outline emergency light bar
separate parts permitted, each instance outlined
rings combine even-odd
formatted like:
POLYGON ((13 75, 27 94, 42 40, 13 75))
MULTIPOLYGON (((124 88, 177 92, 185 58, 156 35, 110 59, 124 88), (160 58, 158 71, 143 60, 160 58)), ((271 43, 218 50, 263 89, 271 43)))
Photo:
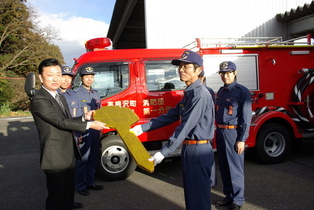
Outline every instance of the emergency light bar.
POLYGON ((111 46, 111 40, 112 39, 103 37, 101 38, 96 38, 88 40, 85 44, 85 47, 87 52, 101 50, 105 50, 109 48, 106 48, 111 46))

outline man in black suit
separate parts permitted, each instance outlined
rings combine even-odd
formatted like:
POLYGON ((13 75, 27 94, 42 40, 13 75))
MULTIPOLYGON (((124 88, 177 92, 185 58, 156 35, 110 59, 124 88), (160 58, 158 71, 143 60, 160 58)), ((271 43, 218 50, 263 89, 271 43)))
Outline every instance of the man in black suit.
POLYGON ((85 122, 91 118, 92 112, 80 117, 72 119, 67 103, 63 95, 60 95, 56 92, 60 85, 62 74, 60 62, 56 59, 50 58, 41 62, 38 68, 39 72, 39 78, 42 84, 41 88, 33 98, 31 105, 31 111, 39 134, 40 144, 40 165, 46 176, 46 181, 48 192, 48 196, 46 200, 46 210, 69 210, 75 208, 79 208, 84 205, 74 202, 75 163, 75 158, 79 159, 80 155, 79 150, 75 141, 72 131, 84 132, 88 129, 100 130, 105 128, 105 124, 98 121, 93 121, 85 122))

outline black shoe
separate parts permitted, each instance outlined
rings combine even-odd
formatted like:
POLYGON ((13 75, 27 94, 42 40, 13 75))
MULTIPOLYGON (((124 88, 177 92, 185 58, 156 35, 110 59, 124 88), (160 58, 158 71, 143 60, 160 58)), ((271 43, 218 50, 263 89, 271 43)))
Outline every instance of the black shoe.
POLYGON ((216 207, 224 206, 228 206, 232 204, 234 202, 229 200, 228 201, 225 197, 225 199, 218 201, 214 204, 216 207))
POLYGON ((89 194, 88 190, 86 189, 82 190, 77 190, 77 194, 78 193, 83 196, 88 196, 89 194))
POLYGON ((87 189, 96 190, 103 190, 104 187, 99 185, 93 184, 95 185, 88 186, 87 189))
POLYGON ((241 206, 240 206, 236 204, 232 203, 232 204, 229 208, 229 210, 240 210, 241 206))
POLYGON ((78 209, 83 207, 83 204, 82 203, 74 202, 73 203, 73 209, 78 209))

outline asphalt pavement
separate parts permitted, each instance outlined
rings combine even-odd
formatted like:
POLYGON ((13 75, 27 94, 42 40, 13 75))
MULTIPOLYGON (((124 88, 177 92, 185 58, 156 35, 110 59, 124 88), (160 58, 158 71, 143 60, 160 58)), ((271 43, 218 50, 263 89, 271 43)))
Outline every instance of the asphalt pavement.
MULTIPOLYGON (((37 210, 42 210, 47 196, 44 173, 39 169, 39 142, 36 127, 31 116, 18 118, 0 118, 0 210, 18 210, 22 209, 37 210)), ((302 146, 294 147, 288 158, 280 164, 268 165, 262 164, 255 160, 250 151, 246 151, 245 167, 246 201, 241 209, 245 210, 266 209, 284 210, 289 209, 307 210, 314 209, 314 140, 303 140, 302 146)), ((97 177, 97 184, 105 186, 103 191, 90 191, 90 196, 83 196, 76 194, 76 201, 84 203, 84 210, 134 210, 157 210, 161 209, 178 210, 185 209, 182 183, 180 158, 166 159, 155 168, 155 172, 151 174, 138 168, 127 180, 112 182, 106 182, 97 177)), ((218 185, 212 189, 212 202, 223 198, 222 187, 219 170, 217 166, 218 185)), ((228 208, 216 208, 212 205, 212 209, 219 209, 223 210, 228 208)))

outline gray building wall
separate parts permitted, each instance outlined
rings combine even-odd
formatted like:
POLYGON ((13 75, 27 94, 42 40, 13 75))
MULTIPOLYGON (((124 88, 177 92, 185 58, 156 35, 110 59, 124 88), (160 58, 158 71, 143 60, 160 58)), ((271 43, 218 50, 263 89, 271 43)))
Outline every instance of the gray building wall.
POLYGON ((299 6, 303 6, 306 3, 311 3, 313 0, 222 0, 216 1, 208 0, 145 0, 145 13, 146 45, 147 48, 175 48, 182 47, 192 42, 197 38, 223 38, 248 37, 283 37, 284 40, 288 38, 289 32, 286 24, 277 21, 275 16, 279 13, 283 13, 299 6))

